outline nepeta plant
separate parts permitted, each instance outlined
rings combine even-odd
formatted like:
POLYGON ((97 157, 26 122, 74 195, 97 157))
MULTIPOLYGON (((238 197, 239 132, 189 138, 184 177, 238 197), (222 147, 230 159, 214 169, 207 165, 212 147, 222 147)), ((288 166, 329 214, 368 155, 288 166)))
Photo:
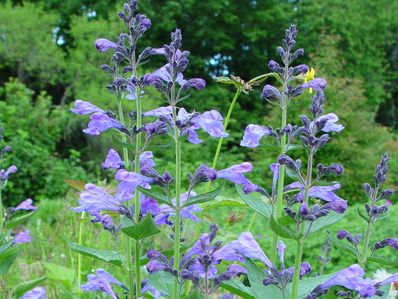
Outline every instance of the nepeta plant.
MULTIPOLYGON (((1 194, 6 187, 9 179, 13 174, 17 172, 17 167, 14 165, 4 167, 8 159, 7 154, 12 151, 11 147, 6 145, 0 149, 0 279, 0 288, 5 299, 9 296, 21 296, 25 291, 29 291, 20 298, 32 298, 45 299, 46 290, 42 287, 35 287, 43 280, 34 280, 25 282, 24 286, 19 288, 17 294, 15 286, 10 286, 6 284, 6 274, 17 258, 24 244, 28 243, 32 241, 29 230, 15 232, 13 229, 27 221, 38 209, 33 204, 33 199, 27 199, 23 201, 15 207, 11 207, 6 210, 4 209, 1 194), (15 290, 11 292, 11 287, 15 290)), ((2 128, 0 128, 0 142, 3 142, 2 128)))

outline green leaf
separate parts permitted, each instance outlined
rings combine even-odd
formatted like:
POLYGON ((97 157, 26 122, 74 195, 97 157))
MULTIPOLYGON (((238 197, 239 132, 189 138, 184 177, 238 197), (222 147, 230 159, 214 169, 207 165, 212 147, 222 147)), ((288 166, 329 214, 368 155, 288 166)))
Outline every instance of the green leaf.
POLYGON ((264 202, 261 198, 257 198, 251 195, 248 195, 244 193, 242 187, 237 185, 236 184, 236 188, 240 197, 246 204, 247 205, 255 211, 267 219, 269 219, 270 218, 272 213, 272 209, 270 205, 264 202))
MULTIPOLYGON (((331 273, 333 274, 322 275, 314 277, 306 278, 299 281, 298 296, 298 298, 303 299, 307 297, 312 291, 314 288, 323 283, 335 275, 335 273, 331 273)), ((287 287, 288 292, 291 293, 292 285, 292 283, 289 283, 287 287)))
POLYGON ((161 271, 151 274, 148 276, 149 284, 159 291, 163 293, 170 297, 173 291, 173 286, 175 278, 171 273, 162 271, 161 271))
POLYGON ((216 77, 216 79, 215 79, 217 83, 228 84, 235 84, 235 80, 234 82, 231 78, 223 76, 222 76, 220 77, 216 77))
POLYGON ((36 210, 27 214, 22 215, 18 217, 13 218, 5 223, 5 227, 9 229, 14 227, 20 224, 22 224, 26 222, 31 216, 36 213, 37 209, 36 210))
POLYGON ((245 264, 247 268, 247 273, 249 281, 251 286, 251 290, 255 298, 258 299, 270 298, 275 299, 282 299, 283 297, 282 291, 273 285, 264 286, 263 281, 266 277, 264 271, 258 268, 254 262, 247 258, 245 258, 245 264))
POLYGON ((369 220, 369 218, 364 215, 360 210, 358 206, 357 209, 356 209, 359 216, 367 223, 369 220))
POLYGON ((251 289, 243 284, 241 281, 235 279, 233 280, 229 280, 222 283, 221 286, 224 289, 234 294, 239 296, 244 299, 254 299, 253 293, 251 289))
POLYGON ((398 267, 398 262, 393 260, 391 260, 387 258, 379 256, 371 256, 373 257, 368 257, 367 260, 368 262, 377 263, 385 266, 394 267, 398 267))
POLYGON ((343 251, 354 256, 355 257, 357 257, 357 254, 354 245, 345 241, 346 240, 339 240, 333 237, 329 237, 329 239, 334 246, 343 251))
POLYGON ((232 200, 224 200, 209 204, 204 207, 204 211, 205 211, 221 207, 245 207, 246 205, 240 202, 232 200))
POLYGON ((305 147, 301 144, 294 144, 289 146, 288 145, 288 149, 287 147, 286 153, 290 151, 299 150, 297 149, 302 149, 305 147))
MULTIPOLYGON (((335 223, 339 221, 347 215, 347 212, 341 214, 334 212, 332 212, 314 221, 312 225, 311 226, 310 231, 307 235, 311 235, 335 223)), ((306 230, 304 231, 308 231, 309 224, 307 221, 306 226, 306 230)))
POLYGON ((300 178, 297 173, 293 170, 289 168, 285 167, 285 171, 287 175, 287 176, 295 181, 300 181, 300 178))
POLYGON ((1 254, 0 255, 0 275, 1 275, 5 274, 12 265, 16 259, 18 255, 21 248, 20 246, 12 246, 1 254))
MULTIPOLYGON (((297 240, 299 239, 299 235, 298 234, 292 226, 288 225, 284 225, 277 220, 276 222, 272 216, 270 219, 270 227, 272 231, 273 231, 279 236, 286 239, 292 239, 297 240)), ((283 219, 280 220, 284 220, 284 217, 283 219)))
POLYGON ((185 202, 184 206, 187 206, 195 204, 207 202, 214 199, 215 198, 220 194, 224 185, 224 183, 221 184, 221 185, 214 190, 211 191, 197 196, 191 197, 185 202))
POLYGON ((13 240, 10 240, 4 243, 4 244, 0 246, 0 255, 4 253, 3 252, 7 251, 13 244, 13 240))
POLYGON ((151 198, 156 199, 159 203, 166 204, 170 206, 172 205, 172 204, 167 196, 155 190, 151 189, 146 189, 139 186, 138 189, 141 193, 151 198))
POLYGON ((148 213, 144 218, 142 221, 137 224, 134 224, 130 219, 126 218, 122 218, 121 224, 122 226, 122 232, 128 236, 136 240, 144 239, 145 238, 156 234, 160 232, 160 231, 153 221, 153 219, 150 213, 148 213))
POLYGON ((20 284, 15 287, 13 293, 15 297, 20 298, 23 294, 37 286, 47 278, 43 276, 38 278, 37 278, 20 284))
POLYGON ((86 247, 73 242, 69 242, 69 246, 72 250, 77 252, 80 254, 87 256, 92 257, 96 259, 108 262, 117 266, 122 267, 124 263, 125 259, 121 254, 115 251, 106 250, 102 250, 86 247))
POLYGON ((75 279, 75 270, 71 268, 65 267, 57 264, 46 262, 43 264, 47 271, 46 277, 49 279, 57 281, 63 283, 69 287, 73 286, 73 283, 75 279))

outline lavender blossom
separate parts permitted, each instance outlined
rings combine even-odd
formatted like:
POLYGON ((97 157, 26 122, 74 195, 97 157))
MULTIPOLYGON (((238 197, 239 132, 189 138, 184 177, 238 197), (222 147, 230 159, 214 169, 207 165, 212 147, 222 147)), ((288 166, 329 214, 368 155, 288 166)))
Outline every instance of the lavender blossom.
POLYGON ((106 112, 102 109, 88 102, 80 100, 76 100, 74 103, 74 106, 70 111, 76 114, 83 115, 97 113, 104 113, 106 112))
POLYGON ((117 198, 121 201, 126 201, 131 200, 134 196, 135 190, 139 187, 137 186, 148 187, 152 182, 153 184, 153 179, 149 178, 133 172, 129 172, 124 169, 119 169, 115 175, 116 180, 120 181, 117 187, 117 192, 115 196, 117 198))
POLYGON ((245 132, 243 138, 240 143, 241 146, 253 148, 258 147, 260 139, 264 136, 268 136, 272 134, 273 133, 271 128, 252 124, 251 124, 246 127, 245 132))
POLYGON ((248 162, 247 162, 242 163, 237 165, 234 165, 225 169, 217 171, 217 178, 220 178, 225 179, 234 183, 235 184, 239 185, 243 185, 244 190, 246 190, 248 194, 249 193, 258 189, 258 187, 254 184, 249 181, 244 175, 246 173, 250 172, 254 169, 253 168, 252 164, 248 162))
POLYGON ((116 129, 124 133, 128 133, 128 130, 117 120, 104 113, 94 113, 91 117, 87 128, 82 130, 84 131, 83 132, 89 135, 99 135, 104 132, 112 128, 116 129))
POLYGON ((9 209, 13 212, 20 210, 31 210, 33 211, 37 209, 37 207, 33 206, 33 200, 31 199, 26 199, 26 200, 20 203, 17 207, 9 209))
POLYGON ((117 169, 121 168, 125 165, 124 164, 119 155, 114 149, 110 149, 107 155, 105 160, 102 164, 102 167, 105 169, 110 169, 108 168, 117 169))
POLYGON ((17 167, 14 165, 13 165, 9 167, 8 168, 7 170, 1 169, 0 172, 0 187, 1 189, 4 185, 4 184, 8 179, 9 175, 17 172, 17 167))
POLYGON ((111 285, 114 284, 119 286, 123 286, 121 282, 120 282, 110 274, 104 270, 102 269, 98 269, 95 275, 90 273, 87 277, 87 281, 88 280, 86 284, 80 286, 81 290, 85 292, 102 292, 106 293, 111 296, 112 299, 118 299, 117 295, 114 292, 111 285))
POLYGON ((20 299, 46 299, 46 291, 43 287, 39 286, 25 293, 20 299))
POLYGON ((383 248, 387 246, 388 246, 395 250, 398 250, 398 238, 387 238, 381 241, 376 243, 374 247, 376 251, 377 250, 383 248))
POLYGON ((19 244, 28 243, 32 241, 32 237, 30 235, 29 230, 27 230, 22 232, 21 232, 16 235, 13 241, 13 244, 19 244))

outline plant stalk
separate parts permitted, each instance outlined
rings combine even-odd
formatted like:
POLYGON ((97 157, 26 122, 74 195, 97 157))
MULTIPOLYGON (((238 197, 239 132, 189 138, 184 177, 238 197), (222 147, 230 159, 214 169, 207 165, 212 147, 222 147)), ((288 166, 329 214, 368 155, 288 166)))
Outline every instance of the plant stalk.
POLYGON ((3 223, 4 219, 3 210, 2 195, 2 191, 1 193, 2 190, 0 188, 0 228, 3 229, 3 223))
MULTIPOLYGON (((78 242, 79 246, 82 245, 83 229, 84 226, 83 221, 85 216, 85 212, 84 211, 81 213, 79 227, 78 242)), ((82 263, 81 262, 82 256, 79 254, 77 258, 77 279, 78 285, 81 285, 81 267, 82 263)), ((79 287, 79 298, 81 298, 81 290, 79 287)))
POLYGON ((372 221, 370 220, 369 219, 366 232, 364 240, 363 248, 360 263, 361 267, 364 268, 366 264, 367 260, 367 253, 370 239, 371 233, 371 231, 372 221))

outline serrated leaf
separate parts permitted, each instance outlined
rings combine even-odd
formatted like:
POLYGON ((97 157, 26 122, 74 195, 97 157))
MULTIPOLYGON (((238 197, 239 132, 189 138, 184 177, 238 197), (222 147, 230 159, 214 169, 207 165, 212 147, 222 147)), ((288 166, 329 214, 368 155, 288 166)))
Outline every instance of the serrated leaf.
POLYGON ((173 287, 175 278, 171 273, 162 271, 160 271, 152 274, 148 275, 149 284, 157 290, 163 293, 167 296, 171 296, 171 295, 173 291, 173 287))
POLYGON ((165 195, 155 190, 151 189, 146 189, 139 186, 138 189, 140 192, 149 197, 157 200, 159 202, 157 203, 166 204, 170 206, 172 205, 168 197, 165 195))
POLYGON ((11 218, 11 220, 7 221, 6 220, 5 227, 9 229, 10 229, 16 226, 24 223, 32 216, 36 213, 37 209, 34 211, 30 212, 30 213, 19 216, 20 217, 11 218))
MULTIPOLYGON (((311 226, 310 231, 307 235, 311 235, 334 224, 339 221, 347 215, 347 212, 340 214, 335 212, 331 212, 325 216, 321 217, 314 221, 312 225, 311 226)), ((310 223, 306 223, 306 227, 305 231, 307 231, 310 223)))
POLYGON ((272 213, 272 209, 270 205, 266 203, 260 198, 255 197, 252 195, 248 195, 244 193, 241 186, 236 185, 236 188, 240 197, 246 204, 248 206, 261 215, 267 219, 269 219, 270 218, 272 213))
POLYGON ((235 279, 233 280, 224 281, 221 285, 222 288, 228 291, 233 294, 237 295, 244 299, 253 299, 255 298, 251 289, 243 284, 241 281, 235 279))
POLYGON ((214 190, 197 196, 191 197, 185 202, 184 207, 187 206, 195 204, 207 202, 216 198, 221 192, 224 185, 224 183, 221 184, 221 185, 214 190))
POLYGON ((126 218, 122 218, 121 224, 122 226, 121 231, 128 236, 136 240, 144 239, 145 238, 156 234, 160 232, 160 231, 153 221, 153 219, 150 213, 147 213, 143 220, 137 224, 134 224, 130 219, 126 218))
POLYGON ((72 250, 77 252, 80 254, 87 256, 113 264, 117 266, 122 267, 124 263, 125 259, 121 254, 115 251, 107 250, 102 250, 86 247, 73 242, 69 242, 69 246, 72 250))
POLYGON ((290 239, 297 240, 299 239, 299 235, 298 234, 292 227, 292 226, 287 225, 283 225, 275 220, 274 217, 271 217, 270 220, 270 227, 272 231, 273 231, 279 236, 286 239, 290 239))
POLYGON ((20 284, 15 287, 13 293, 15 297, 20 298, 23 294, 37 286, 47 278, 44 276, 37 278, 20 284))
POLYGON ((368 257, 367 260, 369 262, 376 263, 387 266, 392 267, 398 267, 398 262, 393 260, 391 260, 387 258, 379 256, 371 256, 373 257, 368 257))

